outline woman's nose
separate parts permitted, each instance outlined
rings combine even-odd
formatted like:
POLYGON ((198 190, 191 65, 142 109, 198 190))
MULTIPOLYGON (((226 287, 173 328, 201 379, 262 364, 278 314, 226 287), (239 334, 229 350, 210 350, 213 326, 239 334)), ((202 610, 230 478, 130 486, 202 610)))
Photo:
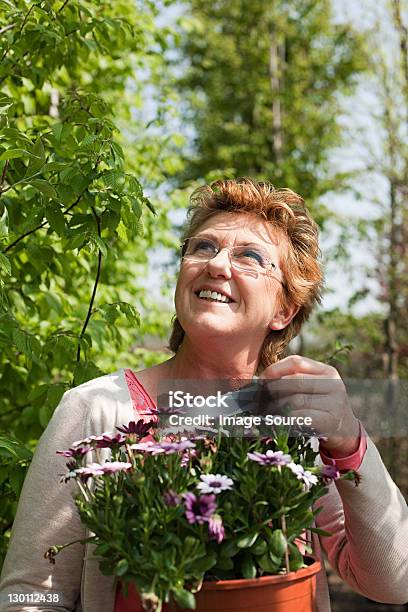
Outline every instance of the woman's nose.
POLYGON ((230 253, 228 249, 221 249, 213 258, 208 261, 207 265, 207 269, 210 274, 216 276, 223 276, 227 278, 231 278, 231 262, 230 253))

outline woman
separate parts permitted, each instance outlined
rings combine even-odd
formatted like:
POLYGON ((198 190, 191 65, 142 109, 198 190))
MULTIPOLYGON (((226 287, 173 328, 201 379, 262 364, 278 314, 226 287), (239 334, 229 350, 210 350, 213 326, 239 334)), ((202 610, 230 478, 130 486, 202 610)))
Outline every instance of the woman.
MULTIPOLYGON (((121 612, 122 594, 112 591, 113 580, 100 573, 90 545, 77 544, 65 550, 55 565, 50 565, 42 556, 51 543, 85 539, 87 535, 78 518, 72 499, 70 485, 60 486, 60 475, 64 470, 64 461, 55 455, 56 450, 68 448, 72 442, 134 420, 136 410, 154 409, 160 381, 177 379, 226 379, 230 381, 249 380, 256 374, 266 379, 289 379, 291 391, 284 399, 292 405, 295 414, 312 414, 314 426, 330 432, 320 449, 323 462, 337 464, 340 469, 359 469, 362 484, 357 488, 348 481, 335 482, 324 500, 324 509, 318 516, 316 525, 334 534, 314 542, 317 555, 322 555, 321 544, 335 570, 356 590, 371 598, 388 603, 401 603, 408 600, 408 513, 405 501, 385 468, 375 447, 350 409, 344 387, 336 370, 324 364, 297 356, 278 359, 291 338, 295 336, 319 299, 322 277, 318 261, 317 227, 310 217, 301 198, 288 189, 277 191, 270 185, 245 179, 240 181, 219 181, 194 193, 184 238, 181 265, 175 296, 176 314, 170 345, 176 355, 164 363, 137 373, 122 371, 96 379, 66 393, 41 439, 22 492, 2 579, 2 609, 32 610, 29 602, 18 607, 6 604, 10 595, 17 592, 55 594, 54 600, 35 609, 121 612), (298 379, 313 386, 299 388, 298 379), (318 380, 323 381, 324 389, 313 384, 318 380)), ((323 568, 318 577, 318 612, 328 612, 330 608, 326 576, 323 568)))

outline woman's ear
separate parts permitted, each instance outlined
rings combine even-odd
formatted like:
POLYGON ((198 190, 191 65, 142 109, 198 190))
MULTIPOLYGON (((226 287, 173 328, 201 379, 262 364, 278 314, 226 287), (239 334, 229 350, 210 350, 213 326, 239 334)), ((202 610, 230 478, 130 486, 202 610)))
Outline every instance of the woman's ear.
POLYGON ((278 306, 276 311, 272 319, 269 324, 270 329, 275 330, 281 330, 286 328, 299 311, 300 307, 293 304, 284 305, 282 304, 278 306))

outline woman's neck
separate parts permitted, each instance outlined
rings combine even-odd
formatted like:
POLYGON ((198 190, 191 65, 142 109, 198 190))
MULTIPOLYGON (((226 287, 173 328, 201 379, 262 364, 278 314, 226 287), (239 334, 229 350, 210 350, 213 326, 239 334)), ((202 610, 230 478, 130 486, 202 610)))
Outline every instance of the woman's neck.
POLYGON ((175 356, 163 365, 167 365, 169 378, 178 379, 191 379, 248 380, 252 379, 256 371, 258 360, 258 353, 251 354, 250 351, 236 350, 238 351, 231 350, 231 346, 210 346, 208 345, 204 348, 193 343, 186 337, 185 337, 175 356))

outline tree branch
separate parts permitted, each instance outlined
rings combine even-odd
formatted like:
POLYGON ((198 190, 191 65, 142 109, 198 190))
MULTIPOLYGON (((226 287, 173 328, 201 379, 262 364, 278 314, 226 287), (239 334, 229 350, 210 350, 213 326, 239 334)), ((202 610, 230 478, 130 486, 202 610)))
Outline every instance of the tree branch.
MULTIPOLYGON (((22 240, 26 237, 45 227, 49 221, 43 221, 41 224, 25 233, 20 236, 3 250, 2 252, 5 253, 18 244, 22 240)), ((67 208, 63 212, 64 215, 74 208, 78 204, 81 199, 83 195, 84 190, 73 203, 67 208)))
MULTIPOLYGON (((96 275, 93 289, 90 301, 86 318, 84 322, 82 330, 78 339, 77 353, 76 360, 78 364, 80 360, 81 347, 80 344, 81 339, 83 338, 92 314, 93 306, 95 299, 101 271, 102 253, 99 248, 98 255, 98 260, 97 271, 96 275)), ((94 207, 91 207, 97 224, 97 229, 99 238, 101 238, 101 221, 99 216, 98 216, 94 207)))
MULTIPOLYGON (((34 8, 36 6, 38 6, 34 3, 33 3, 28 10, 23 20, 22 24, 18 33, 17 37, 20 37, 23 29, 31 12, 34 8)), ((12 47, 12 45, 10 45, 4 52, 2 57, 0 60, 0 64, 2 63, 7 56, 12 47)))
POLYGON ((9 160, 7 159, 4 166, 0 182, 0 195, 3 191, 2 189, 5 179, 5 178, 9 163, 9 160))
POLYGON ((65 0, 61 7, 58 9, 57 14, 58 15, 65 7, 69 1, 70 0, 65 0))
POLYGON ((0 36, 9 30, 14 28, 14 27, 18 24, 14 23, 3 27, 3 28, 0 29, 0 36))

